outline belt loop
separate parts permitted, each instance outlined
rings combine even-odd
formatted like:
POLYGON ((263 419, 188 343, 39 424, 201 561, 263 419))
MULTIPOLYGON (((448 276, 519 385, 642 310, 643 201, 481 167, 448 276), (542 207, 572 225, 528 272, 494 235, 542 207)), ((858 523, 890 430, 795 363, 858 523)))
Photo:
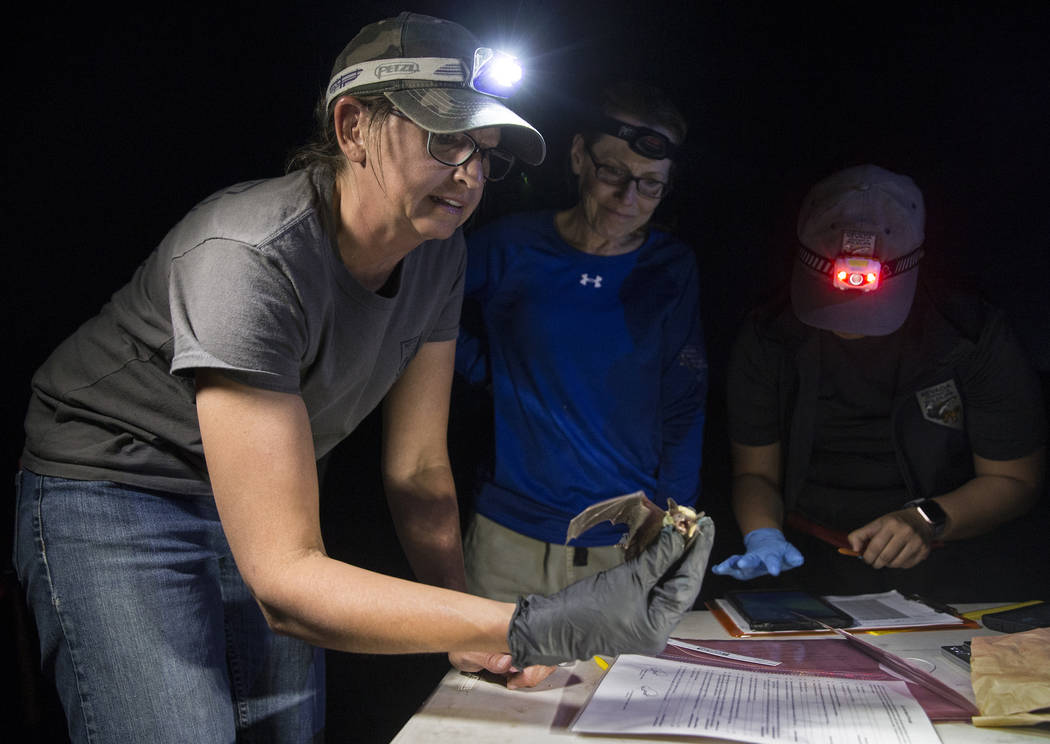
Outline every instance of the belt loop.
POLYGON ((578 547, 574 546, 573 551, 573 566, 587 566, 588 562, 588 551, 586 547, 578 547))

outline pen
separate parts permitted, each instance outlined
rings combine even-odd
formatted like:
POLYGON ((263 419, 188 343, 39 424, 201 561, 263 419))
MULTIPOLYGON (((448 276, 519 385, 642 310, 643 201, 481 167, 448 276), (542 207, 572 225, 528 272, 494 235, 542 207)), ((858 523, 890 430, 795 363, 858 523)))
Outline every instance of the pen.
POLYGON ((668 638, 668 645, 701 653, 744 662, 770 666, 778 666, 782 662, 772 660, 732 653, 727 651, 696 645, 673 638, 668 638))

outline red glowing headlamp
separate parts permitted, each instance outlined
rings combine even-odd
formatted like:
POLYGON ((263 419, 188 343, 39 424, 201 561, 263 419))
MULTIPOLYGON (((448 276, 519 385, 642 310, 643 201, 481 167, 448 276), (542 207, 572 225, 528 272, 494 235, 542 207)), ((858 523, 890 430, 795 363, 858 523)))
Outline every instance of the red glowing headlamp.
POLYGON ((880 261, 868 258, 847 255, 837 257, 834 262, 832 273, 833 285, 836 289, 845 290, 859 290, 863 292, 873 291, 878 288, 883 265, 880 261))
POLYGON ((846 253, 841 254, 834 259, 828 259, 800 245, 797 255, 802 264, 814 272, 831 278, 832 284, 836 289, 869 292, 875 290, 885 281, 916 267, 924 254, 924 250, 920 247, 905 255, 884 263, 870 257, 846 253))

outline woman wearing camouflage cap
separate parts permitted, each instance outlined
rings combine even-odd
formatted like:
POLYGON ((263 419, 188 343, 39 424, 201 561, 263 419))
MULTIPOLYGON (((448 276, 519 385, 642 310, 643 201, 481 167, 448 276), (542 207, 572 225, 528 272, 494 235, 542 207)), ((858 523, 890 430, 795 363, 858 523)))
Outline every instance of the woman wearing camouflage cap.
POLYGON ((485 182, 505 175, 516 157, 536 165, 545 155, 540 134, 500 102, 501 82, 487 77, 501 59, 455 23, 404 13, 366 28, 338 56, 323 106, 323 134, 285 177, 238 184, 203 201, 175 226, 112 301, 56 350, 34 377, 18 486, 15 563, 38 626, 44 667, 54 676, 74 741, 139 742, 229 741, 239 737, 286 741, 317 740, 324 726, 323 648, 376 653, 447 651, 460 668, 513 672, 512 684, 535 684, 548 664, 598 653, 657 650, 699 589, 701 569, 678 534, 664 534, 640 559, 552 597, 524 597, 514 605, 462 594, 462 560, 455 493, 446 452, 445 431, 465 255, 460 227, 477 205, 485 182), (384 480, 399 535, 421 584, 383 576, 328 558, 321 538, 316 461, 345 437, 380 401, 384 402, 384 480))

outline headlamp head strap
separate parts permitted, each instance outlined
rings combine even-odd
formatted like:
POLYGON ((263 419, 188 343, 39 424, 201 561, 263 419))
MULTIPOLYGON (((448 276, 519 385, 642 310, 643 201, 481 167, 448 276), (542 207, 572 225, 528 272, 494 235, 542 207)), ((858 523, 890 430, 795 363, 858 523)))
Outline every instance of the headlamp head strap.
POLYGON ((907 254, 887 263, 883 263, 883 278, 893 277, 917 267, 924 254, 922 247, 920 247, 907 254))
POLYGON ((459 87, 466 81, 466 75, 463 63, 455 58, 423 57, 425 58, 395 58, 375 60, 357 64, 342 70, 332 77, 327 92, 327 102, 329 103, 339 96, 364 87, 377 85, 387 81, 408 80, 419 82, 427 82, 459 87))
POLYGON ((368 87, 370 93, 409 87, 452 87, 469 88, 481 93, 500 98, 509 98, 520 86, 522 75, 521 67, 513 56, 481 46, 474 53, 472 67, 468 72, 462 60, 454 57, 408 57, 377 59, 354 64, 339 71, 330 79, 325 101, 329 106, 333 100, 352 91, 368 87))
POLYGON ((596 122, 596 129, 601 132, 618 138, 627 142, 632 151, 649 159, 657 160, 673 158, 678 148, 665 134, 647 127, 629 124, 608 116, 599 116, 596 122))
POLYGON ((876 288, 881 282, 904 273, 917 267, 924 254, 924 250, 921 246, 906 254, 890 261, 882 262, 866 257, 847 254, 831 259, 825 257, 800 244, 797 253, 798 260, 812 271, 829 277, 837 288, 869 291, 876 288), (847 271, 847 276, 840 275, 842 271, 847 271), (855 275, 861 278, 850 280, 855 275), (857 263, 851 268, 850 263, 857 263))

